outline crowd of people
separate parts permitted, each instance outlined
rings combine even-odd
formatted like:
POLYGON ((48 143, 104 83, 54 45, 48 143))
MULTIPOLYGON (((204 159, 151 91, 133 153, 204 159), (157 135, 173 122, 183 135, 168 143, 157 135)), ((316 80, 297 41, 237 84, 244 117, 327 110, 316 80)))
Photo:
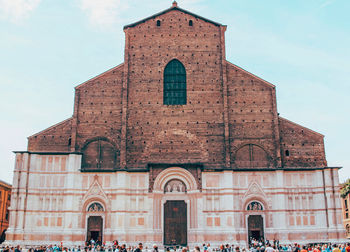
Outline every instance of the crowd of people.
POLYGON ((144 247, 142 243, 140 243, 136 246, 128 246, 125 244, 119 245, 117 241, 113 241, 113 245, 109 246, 95 242, 89 242, 84 246, 65 247, 63 244, 59 245, 52 245, 35 247, 25 248, 21 248, 20 246, 12 247, 8 246, 0 247, 0 252, 285 252, 350 252, 350 243, 344 244, 335 244, 325 243, 302 245, 296 243, 294 244, 281 244, 277 241, 263 241, 251 240, 250 244, 247 248, 228 244, 213 247, 208 243, 204 243, 200 246, 195 246, 193 250, 188 247, 174 246, 165 247, 161 249, 155 244, 151 247, 144 247))

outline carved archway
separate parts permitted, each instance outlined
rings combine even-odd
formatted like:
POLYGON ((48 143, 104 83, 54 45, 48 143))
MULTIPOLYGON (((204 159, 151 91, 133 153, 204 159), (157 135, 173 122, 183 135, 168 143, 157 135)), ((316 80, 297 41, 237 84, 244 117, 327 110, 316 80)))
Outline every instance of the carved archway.
POLYGON ((171 180, 177 179, 183 182, 186 188, 187 192, 190 191, 197 190, 198 186, 196 180, 192 174, 188 171, 182 168, 178 167, 174 167, 172 168, 168 168, 161 172, 156 178, 154 182, 153 191, 156 192, 163 193, 165 189, 166 184, 171 180))
POLYGON ((268 204, 266 200, 260 195, 249 195, 244 199, 243 206, 244 211, 252 211, 248 209, 249 204, 255 202, 259 203, 262 207, 263 209, 258 211, 264 211, 268 210, 268 204))
POLYGON ((89 242, 92 240, 95 242, 99 241, 101 243, 103 242, 104 228, 105 230, 106 224, 106 216, 105 209, 106 209, 104 205, 101 201, 97 200, 88 200, 84 205, 84 223, 86 223, 86 241, 89 242))
MULTIPOLYGON (((163 231, 164 243, 170 242, 167 240, 169 232, 174 232, 174 230, 166 230, 168 223, 171 228, 174 224, 168 219, 169 215, 181 218, 173 223, 182 223, 182 230, 175 230, 175 232, 179 232, 190 235, 190 229, 198 227, 198 219, 195 198, 192 194, 198 192, 199 187, 195 178, 191 172, 183 168, 177 167, 171 167, 160 172, 155 179, 152 189, 154 196, 154 206, 155 206, 153 222, 154 227, 163 231), (183 214, 179 215, 175 213, 170 213, 168 209, 178 209, 183 214), (170 184, 174 186, 177 182, 176 191, 172 188, 169 193, 166 187, 170 184), (182 187, 180 192, 179 188, 181 183, 182 187), (174 207, 168 208, 169 204, 174 207), (182 206, 178 208, 177 203, 182 206)), ((187 235, 186 235, 179 240, 183 241, 187 241, 187 235)))
POLYGON ((266 227, 266 224, 270 216, 266 212, 267 204, 261 196, 257 195, 251 195, 246 197, 243 205, 245 218, 245 223, 247 235, 247 239, 248 243, 251 243, 253 239, 257 240, 264 239, 265 236, 264 231, 266 227))
POLYGON ((81 216, 80 223, 81 228, 86 229, 87 227, 87 218, 92 215, 97 216, 101 216, 103 219, 105 228, 108 223, 107 220, 108 214, 108 210, 107 205, 104 198, 102 196, 98 195, 93 195, 91 196, 86 198, 83 202, 81 206, 81 210, 82 214, 81 216), (104 211, 89 211, 90 207, 95 205, 96 204, 97 204, 101 206, 103 210, 104 211))

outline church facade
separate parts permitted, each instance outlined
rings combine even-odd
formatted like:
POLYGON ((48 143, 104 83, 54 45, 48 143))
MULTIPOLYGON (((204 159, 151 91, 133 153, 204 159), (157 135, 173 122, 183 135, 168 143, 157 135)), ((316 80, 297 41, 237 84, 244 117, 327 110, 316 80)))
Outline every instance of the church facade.
POLYGON ((208 242, 214 245, 224 243, 246 244, 251 238, 277 240, 281 243, 302 242, 338 241, 344 239, 339 194, 338 167, 327 167, 324 146, 324 136, 279 116, 277 110, 275 86, 225 60, 225 26, 182 9, 174 2, 172 7, 150 17, 124 27, 125 37, 125 58, 123 63, 76 87, 73 116, 28 138, 28 150, 16 152, 9 227, 6 235, 7 241, 16 244, 51 244, 81 245, 92 239, 108 243, 115 239, 130 244, 138 243, 171 245, 176 244, 190 246, 208 242))

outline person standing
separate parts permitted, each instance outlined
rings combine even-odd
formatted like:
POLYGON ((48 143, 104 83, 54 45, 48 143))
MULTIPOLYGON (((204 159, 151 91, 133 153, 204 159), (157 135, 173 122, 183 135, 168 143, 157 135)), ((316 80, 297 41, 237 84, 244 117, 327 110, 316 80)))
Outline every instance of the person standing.
POLYGON ((143 243, 139 243, 138 246, 134 251, 135 252, 142 252, 143 245, 141 244, 143 243))
POLYGON ((203 243, 202 247, 203 245, 203 251, 206 252, 207 252, 207 247, 205 243, 203 243))
MULTIPOLYGON (((208 243, 207 246, 207 252, 213 252, 212 248, 211 247, 210 243, 208 243)), ((350 252, 350 251, 349 250, 349 252, 350 252)))
POLYGON ((269 243, 268 243, 266 247, 265 252, 274 252, 274 250, 269 243))
POLYGON ((303 247, 300 252, 308 252, 306 246, 303 246, 303 247))
POLYGON ((346 252, 350 252, 350 243, 347 243, 347 246, 345 248, 346 252))
POLYGON ((199 246, 195 246, 194 252, 200 252, 200 247, 199 246))
POLYGON ((337 244, 333 244, 333 248, 332 252, 340 252, 342 251, 338 248, 337 244))
POLYGON ((121 249, 120 247, 120 252, 127 252, 126 245, 127 244, 122 244, 121 249))
POLYGON ((153 244, 153 247, 152 252, 158 252, 158 246, 155 244, 153 244))

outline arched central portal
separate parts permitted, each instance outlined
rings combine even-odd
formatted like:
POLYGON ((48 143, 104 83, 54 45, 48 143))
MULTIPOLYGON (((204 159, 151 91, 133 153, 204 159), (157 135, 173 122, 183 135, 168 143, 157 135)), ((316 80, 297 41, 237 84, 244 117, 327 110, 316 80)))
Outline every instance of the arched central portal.
POLYGON ((167 201, 164 205, 164 245, 176 245, 187 246, 187 204, 182 200, 173 200, 167 201))
POLYGON ((187 247, 188 241, 187 235, 192 236, 193 229, 198 228, 197 214, 194 199, 189 196, 188 193, 197 193, 198 189, 197 182, 194 176, 188 170, 178 167, 171 167, 173 168, 168 168, 159 173, 154 182, 153 189, 155 196, 156 203, 155 201, 156 210, 154 213, 154 223, 156 228, 163 231, 163 244, 167 246, 179 245, 187 247))
POLYGON ((87 230, 86 241, 88 242, 92 242, 92 239, 95 243, 99 244, 102 244, 103 240, 103 225, 104 207, 98 202, 92 202, 87 209, 88 216, 87 221, 87 230))
POLYGON ((248 217, 248 240, 250 244, 253 239, 254 239, 258 241, 263 240, 264 240, 263 218, 261 215, 251 215, 249 216, 248 217))

